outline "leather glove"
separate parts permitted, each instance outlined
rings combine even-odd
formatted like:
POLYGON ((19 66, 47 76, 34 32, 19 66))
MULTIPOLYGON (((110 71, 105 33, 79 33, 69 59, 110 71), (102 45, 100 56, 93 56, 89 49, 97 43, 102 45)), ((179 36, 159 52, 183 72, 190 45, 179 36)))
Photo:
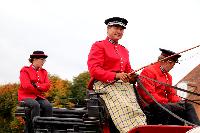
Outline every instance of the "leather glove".
POLYGON ((171 110, 177 111, 180 110, 184 110, 185 108, 185 103, 178 102, 176 103, 168 103, 169 107, 170 105, 171 110))
POLYGON ((137 79, 139 75, 136 73, 130 73, 130 83, 135 84, 136 83, 136 79, 137 79))
POLYGON ((31 82, 31 83, 35 89, 36 87, 37 89, 37 86, 35 82, 31 82))

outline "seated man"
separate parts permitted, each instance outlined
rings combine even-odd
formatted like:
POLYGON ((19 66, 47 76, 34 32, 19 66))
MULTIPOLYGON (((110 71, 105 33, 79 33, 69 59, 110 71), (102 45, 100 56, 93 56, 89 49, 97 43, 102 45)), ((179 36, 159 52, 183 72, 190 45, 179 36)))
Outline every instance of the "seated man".
MULTIPOLYGON (((128 73, 133 72, 129 59, 129 53, 127 49, 123 46, 118 43, 118 42, 123 36, 124 31, 128 22, 126 19, 118 17, 113 17, 105 20, 104 22, 107 26, 107 36, 105 40, 95 42, 91 47, 87 62, 89 71, 91 78, 89 85, 89 89, 93 88, 95 92, 102 92, 103 94, 99 96, 102 98, 105 103, 111 118, 115 126, 116 126, 120 133, 127 133, 131 129, 136 126, 142 125, 146 125, 146 118, 144 114, 138 104, 134 93, 131 84, 134 80, 134 76, 128 73)), ((116 130, 111 132, 116 133, 116 130)))
MULTIPOLYGON (((169 50, 161 49, 160 48, 161 54, 158 58, 158 62, 145 68, 144 68, 139 77, 140 78, 143 85, 149 92, 157 101, 159 103, 169 110, 170 111, 171 111, 180 117, 194 124, 199 125, 199 120, 195 111, 194 107, 189 103, 185 101, 181 101, 181 98, 177 96, 175 89, 170 87, 172 85, 172 77, 169 73, 170 70, 174 67, 175 63, 178 63, 178 58, 182 56, 178 54, 169 50), (165 86, 164 84, 158 83, 161 82, 170 85, 170 86, 165 86), (157 81, 159 82, 155 82, 155 80, 157 81)), ((144 108, 144 112, 152 112, 157 115, 153 118, 146 114, 147 116, 147 123, 150 124, 168 124, 179 125, 180 121, 176 119, 167 112, 158 106, 152 99, 149 95, 148 96, 139 84, 137 87, 139 93, 142 97, 147 103, 148 105, 144 108), (168 120, 166 119, 170 117, 173 119, 168 120), (171 120, 174 119, 173 121, 171 120)))

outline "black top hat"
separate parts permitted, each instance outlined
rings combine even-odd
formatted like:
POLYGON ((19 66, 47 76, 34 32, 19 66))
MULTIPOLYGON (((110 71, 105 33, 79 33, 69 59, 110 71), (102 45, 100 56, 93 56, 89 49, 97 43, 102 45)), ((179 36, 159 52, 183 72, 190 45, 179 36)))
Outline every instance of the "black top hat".
POLYGON ((49 56, 45 55, 43 51, 34 51, 32 55, 30 55, 30 58, 47 58, 49 56))
POLYGON ((176 62, 177 64, 178 62, 178 58, 182 57, 181 56, 181 55, 169 50, 164 49, 160 48, 159 49, 162 53, 160 54, 166 57, 171 56, 173 57, 169 57, 169 60, 172 60, 176 62), (175 56, 172 56, 173 55, 175 56))
POLYGON ((111 17, 113 18, 106 19, 104 23, 107 25, 111 26, 112 25, 119 25, 123 27, 125 30, 126 28, 126 26, 128 22, 126 19, 118 17, 111 17))

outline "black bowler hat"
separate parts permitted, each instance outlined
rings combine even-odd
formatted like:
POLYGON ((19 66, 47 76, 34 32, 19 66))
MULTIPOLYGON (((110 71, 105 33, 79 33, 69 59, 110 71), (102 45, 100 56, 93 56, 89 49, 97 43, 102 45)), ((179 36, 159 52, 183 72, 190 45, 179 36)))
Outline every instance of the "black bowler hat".
POLYGON ((173 60, 174 62, 178 63, 178 59, 179 57, 180 59, 181 55, 169 50, 164 49, 160 48, 158 49, 162 52, 161 55, 163 55, 165 57, 171 56, 173 57, 169 57, 169 60, 173 60), (173 54, 174 56, 172 56, 173 54))
POLYGON ((126 19, 118 17, 111 17, 113 18, 106 19, 104 23, 109 26, 115 25, 119 25, 123 27, 125 30, 126 28, 126 26, 128 22, 126 19))
POLYGON ((30 58, 47 58, 48 56, 46 54, 45 55, 43 51, 34 51, 33 54, 30 55, 30 58))

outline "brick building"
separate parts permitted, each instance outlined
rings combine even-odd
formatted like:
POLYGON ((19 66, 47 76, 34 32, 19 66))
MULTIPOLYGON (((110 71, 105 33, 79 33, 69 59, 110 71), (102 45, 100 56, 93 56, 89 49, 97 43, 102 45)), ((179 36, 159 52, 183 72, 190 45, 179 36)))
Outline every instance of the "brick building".
MULTIPOLYGON (((177 85, 181 83, 187 84, 186 85, 187 88, 186 89, 200 94, 200 64, 199 64, 182 79, 179 81, 177 85)), ((191 100, 197 100, 194 102, 198 102, 200 104, 200 96, 196 96, 191 94, 187 94, 186 97, 191 100)), ((193 104, 194 106, 200 120, 200 105, 194 103, 193 104)))

